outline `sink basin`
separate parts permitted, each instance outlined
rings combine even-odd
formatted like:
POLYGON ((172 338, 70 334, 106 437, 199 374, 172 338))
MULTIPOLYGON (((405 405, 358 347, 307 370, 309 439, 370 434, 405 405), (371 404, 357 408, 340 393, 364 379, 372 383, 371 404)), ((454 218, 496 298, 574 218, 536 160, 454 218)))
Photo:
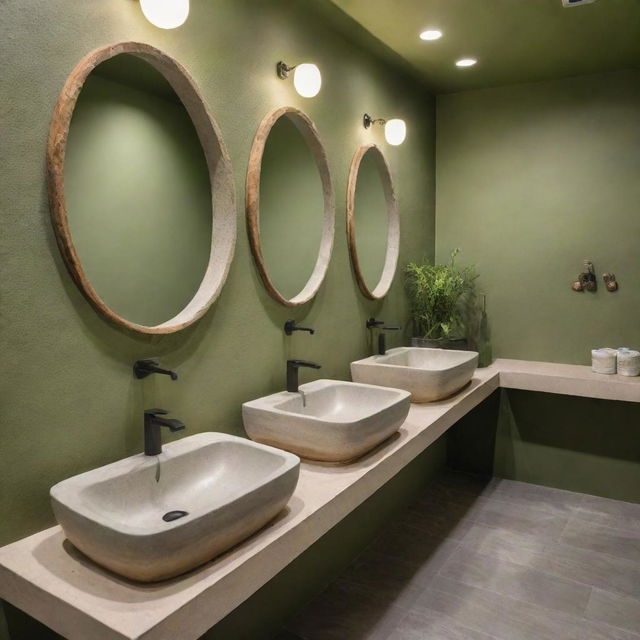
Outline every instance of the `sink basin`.
POLYGON ((376 355, 350 364, 353 381, 408 390, 411 394, 411 401, 417 403, 432 402, 451 396, 465 386, 471 379, 478 363, 478 353, 471 351, 452 350, 412 347, 399 347, 388 351, 386 355, 376 355))
POLYGON ((165 445, 161 455, 151 457, 139 454, 65 480, 52 487, 50 493, 55 516, 70 541, 94 561, 118 574, 137 581, 152 582, 176 576, 209 560, 241 541, 263 526, 281 511, 293 493, 298 479, 300 461, 295 455, 230 435, 210 432, 198 434, 165 445))
POLYGON ((371 385, 331 380, 318 380, 300 386, 301 393, 281 392, 243 404, 243 420, 247 434, 255 441, 276 446, 313 460, 336 462, 346 462, 363 455, 397 431, 406 418, 410 406, 409 393, 396 389, 383 389, 371 385))

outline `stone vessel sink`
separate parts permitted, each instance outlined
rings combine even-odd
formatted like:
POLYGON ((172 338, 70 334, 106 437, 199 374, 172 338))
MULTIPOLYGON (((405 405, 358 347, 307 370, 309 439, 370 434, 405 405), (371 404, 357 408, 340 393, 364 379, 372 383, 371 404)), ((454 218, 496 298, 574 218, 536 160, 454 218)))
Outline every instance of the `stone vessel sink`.
POLYGON ((52 487, 50 493, 54 512, 68 539, 80 550, 96 562, 118 574, 137 581, 152 582, 176 576, 209 560, 241 541, 265 525, 285 507, 297 484, 300 462, 297 456, 235 436, 212 432, 197 434, 165 445, 162 454, 152 457, 139 454, 65 480, 52 487))
POLYGON ((377 355, 351 363, 351 372, 353 381, 408 390, 411 394, 411 402, 422 403, 435 401, 451 396, 465 386, 471 379, 478 363, 478 353, 471 351, 452 350, 412 347, 399 347, 388 351, 386 355, 377 355))
POLYGON ((370 385, 331 380, 317 380, 300 386, 300 392, 281 392, 243 404, 243 422, 248 435, 255 441, 279 447, 313 460, 332 462, 346 462, 361 456, 388 438, 397 431, 406 418, 410 406, 409 393, 396 389, 384 389, 370 385))

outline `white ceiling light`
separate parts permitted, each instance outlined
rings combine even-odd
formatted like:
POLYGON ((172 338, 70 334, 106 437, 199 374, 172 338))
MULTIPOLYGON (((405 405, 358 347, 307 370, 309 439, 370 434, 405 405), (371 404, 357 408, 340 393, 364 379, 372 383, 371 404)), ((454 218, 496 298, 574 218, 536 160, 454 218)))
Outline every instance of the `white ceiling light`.
POLYGON ((456 66, 461 67, 470 67, 476 64, 477 63, 477 59, 473 58, 461 58, 455 62, 456 66))
POLYGON ((437 29, 428 29, 421 32, 419 36, 421 40, 426 41, 430 41, 437 40, 442 37, 443 34, 441 30, 437 29))

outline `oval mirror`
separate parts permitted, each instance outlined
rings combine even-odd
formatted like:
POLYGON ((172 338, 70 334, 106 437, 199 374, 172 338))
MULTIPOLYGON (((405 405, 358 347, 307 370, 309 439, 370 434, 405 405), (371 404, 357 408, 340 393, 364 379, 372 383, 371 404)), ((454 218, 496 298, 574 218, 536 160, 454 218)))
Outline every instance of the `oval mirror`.
POLYGON ((55 108, 48 143, 49 188, 52 218, 58 244, 71 276, 93 307, 116 323, 144 333, 162 334, 181 330, 202 316, 221 292, 233 256, 236 233, 233 177, 229 158, 219 131, 191 77, 178 62, 155 48, 142 43, 128 42, 97 49, 82 59, 69 76, 55 108))
POLYGON ((309 301, 317 292, 325 276, 332 252, 335 220, 333 189, 327 159, 318 134, 311 120, 302 112, 292 107, 282 107, 268 114, 260 125, 252 146, 247 177, 246 194, 247 225, 252 252, 261 278, 270 295, 286 306, 297 306, 309 301))
POLYGON ((394 278, 399 254, 399 214, 389 167, 380 149, 374 144, 361 146, 353 157, 349 175, 347 191, 347 238, 353 268, 358 285, 363 294, 370 299, 379 299, 387 294, 394 278))

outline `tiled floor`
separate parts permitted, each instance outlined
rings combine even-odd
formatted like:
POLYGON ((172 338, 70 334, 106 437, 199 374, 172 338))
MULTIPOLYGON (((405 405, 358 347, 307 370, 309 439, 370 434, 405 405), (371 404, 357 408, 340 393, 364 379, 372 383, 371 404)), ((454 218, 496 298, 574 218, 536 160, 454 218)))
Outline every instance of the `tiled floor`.
POLYGON ((330 640, 640 640, 640 505, 626 503, 506 480, 486 480, 449 472, 430 487, 422 499, 373 543, 343 575, 288 624, 282 639, 330 640))

